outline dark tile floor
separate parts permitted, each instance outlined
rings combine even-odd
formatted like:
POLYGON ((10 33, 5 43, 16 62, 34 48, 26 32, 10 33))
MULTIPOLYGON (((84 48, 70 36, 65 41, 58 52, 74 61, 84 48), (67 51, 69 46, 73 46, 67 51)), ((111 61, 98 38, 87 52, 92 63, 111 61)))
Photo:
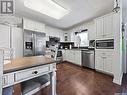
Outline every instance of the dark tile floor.
MULTIPOLYGON (((100 73, 97 72, 93 70, 85 68, 83 68, 70 64, 66 62, 67 63, 64 63, 57 65, 57 95, 112 95, 116 94, 117 95, 121 95, 115 93, 122 93, 120 92, 127 93, 127 75, 124 75, 123 82, 122 86, 117 85, 113 83, 112 82, 113 78, 110 76, 100 73)), ((41 90, 41 91, 34 95, 50 95, 50 87, 46 87, 46 88, 41 90)), ((127 95, 127 94, 123 94, 126 95, 127 95)))

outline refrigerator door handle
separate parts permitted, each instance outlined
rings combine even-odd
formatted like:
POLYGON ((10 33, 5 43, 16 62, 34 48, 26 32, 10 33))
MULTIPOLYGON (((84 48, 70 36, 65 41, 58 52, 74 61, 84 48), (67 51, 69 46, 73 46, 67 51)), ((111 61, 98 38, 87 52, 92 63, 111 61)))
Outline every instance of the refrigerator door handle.
POLYGON ((32 33, 32 37, 33 49, 33 55, 35 55, 35 37, 34 33, 32 33))

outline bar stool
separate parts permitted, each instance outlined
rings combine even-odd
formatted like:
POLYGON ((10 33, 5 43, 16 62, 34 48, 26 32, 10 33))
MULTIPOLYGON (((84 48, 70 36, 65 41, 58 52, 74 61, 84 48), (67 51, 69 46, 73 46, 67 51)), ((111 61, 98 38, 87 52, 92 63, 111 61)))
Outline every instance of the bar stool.
MULTIPOLYGON (((34 94, 43 88, 44 88, 50 84, 50 75, 49 74, 45 74, 45 75, 32 79, 21 83, 22 89, 22 95, 33 95, 34 94)), ((55 46, 56 47, 52 47, 50 48, 51 52, 49 57, 54 59, 55 61, 57 57, 57 52, 58 48, 55 46)), ((50 53, 46 54, 49 55, 49 54, 50 53)))

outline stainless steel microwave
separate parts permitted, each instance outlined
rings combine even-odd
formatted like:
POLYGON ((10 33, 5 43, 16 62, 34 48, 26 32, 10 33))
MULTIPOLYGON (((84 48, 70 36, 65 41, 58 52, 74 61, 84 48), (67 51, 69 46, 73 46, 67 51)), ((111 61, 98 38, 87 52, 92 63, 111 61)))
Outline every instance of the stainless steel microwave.
POLYGON ((96 49, 114 49, 114 39, 110 39, 106 40, 97 40, 96 43, 96 49))

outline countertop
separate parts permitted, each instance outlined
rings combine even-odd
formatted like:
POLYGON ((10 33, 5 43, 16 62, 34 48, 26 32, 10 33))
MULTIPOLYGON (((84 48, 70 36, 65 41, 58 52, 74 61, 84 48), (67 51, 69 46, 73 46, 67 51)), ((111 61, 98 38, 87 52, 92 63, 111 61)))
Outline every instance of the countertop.
POLYGON ((21 70, 29 68, 43 65, 55 63, 56 61, 50 58, 43 56, 34 56, 32 57, 25 57, 17 58, 11 61, 11 62, 4 65, 4 74, 7 73, 13 72, 19 70, 21 70))
POLYGON ((58 49, 61 50, 95 50, 95 48, 87 48, 89 47, 85 48, 80 48, 74 47, 76 48, 68 49, 58 49))

